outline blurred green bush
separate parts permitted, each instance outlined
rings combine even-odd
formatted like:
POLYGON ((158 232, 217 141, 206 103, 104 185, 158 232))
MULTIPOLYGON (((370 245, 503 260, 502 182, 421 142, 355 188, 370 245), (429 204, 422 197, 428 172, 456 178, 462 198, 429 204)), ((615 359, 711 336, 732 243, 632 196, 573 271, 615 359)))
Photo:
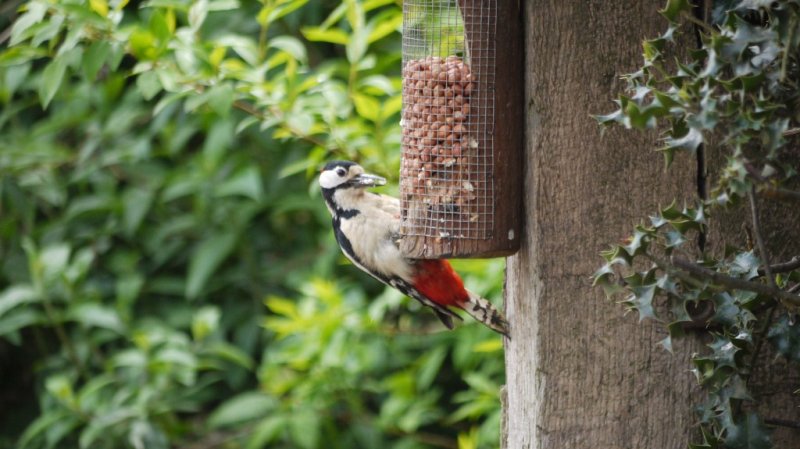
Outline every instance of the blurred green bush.
MULTIPOLYGON (((345 262, 333 240, 313 174, 328 158, 355 159, 371 170, 396 180, 399 159, 400 3, 392 0, 242 0, 32 0, 9 0, 0 9, 0 221, 0 447, 41 448, 361 448, 497 447, 499 430, 498 390, 504 376, 501 339, 472 321, 448 333, 428 311, 376 283, 345 262)), ((457 262, 471 288, 496 299, 501 289, 502 261, 457 262)))

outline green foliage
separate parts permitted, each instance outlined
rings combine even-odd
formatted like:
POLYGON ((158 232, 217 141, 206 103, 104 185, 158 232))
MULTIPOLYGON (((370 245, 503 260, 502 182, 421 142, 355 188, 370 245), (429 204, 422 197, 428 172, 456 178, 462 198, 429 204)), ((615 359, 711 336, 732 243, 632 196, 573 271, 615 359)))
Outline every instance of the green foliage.
MULTIPOLYGON (((607 263, 594 274, 595 284, 603 287, 609 296, 624 294, 623 304, 638 312, 640 319, 651 319, 663 324, 668 334, 661 344, 671 352, 673 339, 683 336, 690 329, 701 329, 709 334, 708 352, 693 355, 693 372, 708 394, 704 402, 697 406, 702 441, 689 446, 697 448, 771 448, 770 430, 752 408, 760 399, 751 392, 750 383, 761 347, 766 341, 791 362, 797 363, 798 326, 793 318, 800 303, 800 257, 783 264, 768 261, 764 234, 755 218, 750 227, 755 242, 729 242, 723 254, 713 254, 700 244, 708 226, 707 217, 737 206, 758 211, 759 200, 768 197, 798 202, 796 147, 789 142, 798 133, 800 90, 800 2, 789 0, 773 2, 729 1, 715 2, 712 25, 698 20, 689 1, 669 0, 661 13, 669 22, 669 28, 658 38, 644 41, 644 63, 639 71, 626 76, 627 91, 617 99, 618 110, 597 118, 601 124, 637 129, 656 128, 665 130, 661 148, 668 166, 681 152, 704 160, 706 148, 725 154, 725 164, 711 176, 715 183, 708 198, 700 198, 695 206, 680 208, 673 204, 650 217, 648 225, 639 225, 628 239, 603 253, 607 263), (682 21, 693 23, 703 45, 686 61, 674 61, 669 55, 682 21)), ((774 248, 781 242, 770 242, 774 248)))
POLYGON ((787 136, 795 134, 789 124, 798 120, 797 114, 800 96, 793 83, 800 77, 796 51, 800 37, 797 32, 797 3, 792 1, 779 2, 769 7, 758 7, 745 2, 727 12, 716 29, 707 24, 701 31, 702 48, 694 52, 690 61, 677 63, 674 72, 670 73, 671 61, 667 53, 679 24, 673 21, 680 17, 693 17, 689 3, 684 1, 670 1, 662 13, 672 21, 666 32, 658 37, 644 42, 644 66, 638 71, 626 76, 628 93, 615 100, 620 109, 610 114, 597 117, 601 124, 621 124, 628 128, 643 129, 666 125, 662 149, 668 164, 678 151, 694 152, 713 137, 729 151, 728 165, 720 170, 720 178, 715 192, 720 203, 726 204, 746 195, 752 180, 761 181, 759 187, 766 188, 768 184, 780 183, 795 175, 796 167, 779 155, 786 152, 787 136))
MULTIPOLYGON (((255 449, 263 447, 495 447, 499 432, 498 390, 504 376, 500 338, 475 323, 446 333, 431 314, 366 277, 343 261, 312 175, 327 158, 350 158, 394 179, 399 166, 399 6, 393 1, 232 0, 64 1, 32 0, 0 9, 8 38, 0 49, 0 362, 17 369, 0 372, 0 446, 156 449, 189 445, 255 449)), ((502 275, 500 262, 472 261, 457 264, 473 290, 497 295, 502 275)))

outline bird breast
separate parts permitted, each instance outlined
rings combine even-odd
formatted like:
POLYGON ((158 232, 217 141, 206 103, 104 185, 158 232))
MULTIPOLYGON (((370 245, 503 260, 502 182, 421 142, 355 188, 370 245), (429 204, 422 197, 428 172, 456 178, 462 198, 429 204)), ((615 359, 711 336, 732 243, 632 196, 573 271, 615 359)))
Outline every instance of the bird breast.
POLYGON ((368 267, 389 278, 394 277, 399 277, 409 282, 412 278, 414 268, 402 255, 394 239, 399 230, 400 223, 399 218, 379 208, 370 207, 362 210, 356 215, 348 219, 343 219, 340 224, 342 232, 349 240, 355 256, 360 259, 354 263, 368 267))

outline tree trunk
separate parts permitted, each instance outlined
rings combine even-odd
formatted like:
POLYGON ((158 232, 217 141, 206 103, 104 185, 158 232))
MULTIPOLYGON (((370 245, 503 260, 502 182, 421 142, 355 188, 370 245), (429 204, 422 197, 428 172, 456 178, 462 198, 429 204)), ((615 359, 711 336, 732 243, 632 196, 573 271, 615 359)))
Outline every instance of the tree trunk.
MULTIPOLYGON (((508 259, 506 307, 512 323, 512 336, 506 347, 507 379, 504 447, 511 449, 552 448, 685 448, 693 419, 691 405, 697 391, 688 360, 696 342, 680 341, 673 356, 656 345, 666 335, 650 323, 639 324, 634 313, 623 316, 623 306, 606 301, 602 292, 591 287, 591 274, 604 263, 598 252, 632 232, 633 226, 665 202, 692 198, 696 191, 695 162, 683 157, 666 174, 661 154, 654 152, 656 135, 614 129, 602 136, 592 115, 612 111, 612 100, 623 86, 619 76, 635 70, 641 63, 641 40, 659 35, 668 24, 656 13, 663 1, 549 1, 525 2, 526 94, 526 143, 525 230, 520 253, 508 259)), ((694 45, 693 36, 683 36, 689 45, 694 45)))

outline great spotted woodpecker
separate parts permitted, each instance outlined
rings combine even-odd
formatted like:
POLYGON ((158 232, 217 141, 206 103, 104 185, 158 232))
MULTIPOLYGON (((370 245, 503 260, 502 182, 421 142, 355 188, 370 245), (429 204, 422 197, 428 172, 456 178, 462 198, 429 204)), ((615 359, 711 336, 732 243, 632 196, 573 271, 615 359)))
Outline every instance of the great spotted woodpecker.
POLYGON ((366 174, 360 165, 346 161, 331 161, 323 168, 319 180, 323 197, 332 216, 332 223, 335 237, 343 252, 355 265, 373 277, 430 307, 449 330, 453 328, 453 318, 462 319, 451 308, 460 308, 491 329, 504 335, 509 336, 509 324, 500 312, 487 300, 465 289, 462 280, 446 260, 409 259, 402 255, 398 246, 400 223, 400 203, 396 198, 367 191, 369 187, 384 185, 387 180, 376 175, 366 174))

